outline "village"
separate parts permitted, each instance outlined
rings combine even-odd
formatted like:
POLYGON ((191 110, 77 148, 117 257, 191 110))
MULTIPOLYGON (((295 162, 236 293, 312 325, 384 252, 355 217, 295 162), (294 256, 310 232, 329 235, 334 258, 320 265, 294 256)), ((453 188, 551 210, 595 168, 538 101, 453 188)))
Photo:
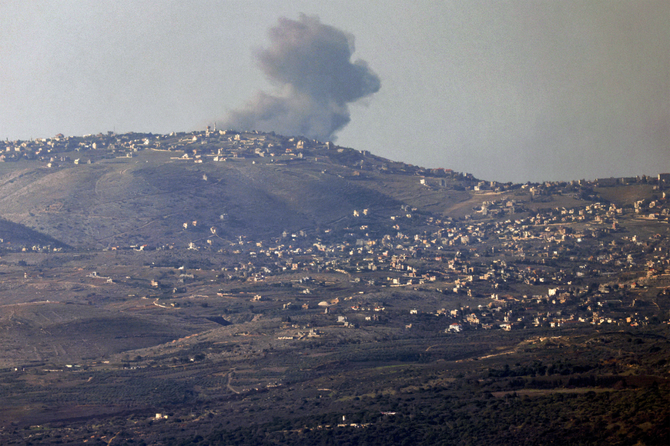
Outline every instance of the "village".
MULTIPOLYGON (((284 311, 328 314, 331 319, 349 327, 380 323, 380 312, 411 330, 427 314, 443 319, 439 330, 448 334, 481 329, 510 331, 532 327, 557 328, 581 324, 638 326, 653 323, 668 323, 668 313, 658 313, 653 301, 657 295, 668 296, 670 283, 669 206, 666 189, 670 186, 670 175, 585 181, 516 184, 479 181, 469 174, 390 163, 367 153, 316 141, 252 132, 208 129, 203 132, 177 133, 166 135, 135 134, 117 135, 113 133, 1 143, 2 161, 30 160, 45 163, 47 168, 94 163, 113 157, 132 158, 138 151, 174 151, 173 162, 208 163, 263 160, 274 163, 308 162, 329 157, 347 166, 350 177, 362 176, 367 170, 414 177, 418 186, 438 192, 449 188, 466 191, 479 199, 467 214, 455 217, 431 214, 409 205, 399 206, 394 214, 378 216, 370 208, 349 209, 349 218, 323 230, 286 231, 261 241, 243 235, 227 241, 218 236, 216 226, 210 227, 209 236, 193 243, 190 233, 198 227, 198 221, 184 222, 180 229, 184 248, 205 255, 225 255, 224 267, 212 270, 218 284, 243 284, 245 289, 275 283, 285 276, 304 278, 289 281, 301 302, 281 302, 284 311), (433 308, 423 302, 402 310, 386 311, 381 302, 370 302, 366 295, 384 292, 429 292, 462 304, 433 308), (642 187, 652 192, 646 197, 618 205, 600 195, 615 186, 642 187), (344 277, 361 295, 330 297, 328 281, 313 278, 327 275, 344 277), (569 197, 573 206, 551 206, 562 197, 569 197)), ((200 286, 197 272, 180 271, 169 278, 151 278, 153 297, 172 300, 171 307, 180 306, 180 298, 200 286)), ((160 245, 116 246, 104 249, 160 252, 179 249, 179 242, 160 245)), ((5 245, 7 251, 35 252, 59 252, 63 247, 5 245)), ((333 281, 341 290, 341 278, 333 281)))
MULTIPOLYGON (((367 290, 394 289, 431 291, 472 303, 458 308, 428 308, 420 304, 399 318, 410 325, 413 317, 429 314, 445 317, 446 332, 479 329, 513 330, 533 326, 556 328, 573 324, 608 324, 637 326, 660 321, 653 306, 649 306, 649 296, 668 295, 670 259, 667 238, 660 234, 638 235, 622 229, 615 220, 627 218, 615 209, 601 205, 588 205, 581 209, 556 209, 547 214, 511 220, 504 224, 481 221, 445 221, 430 217, 423 223, 421 233, 402 233, 402 220, 412 218, 409 214, 392 217, 397 232, 376 238, 369 237, 369 227, 362 218, 360 227, 344 229, 343 240, 335 241, 333 235, 325 234, 315 244, 297 234, 285 234, 271 245, 239 242, 232 250, 235 266, 223 268, 221 274, 229 281, 264 283, 286 274, 306 276, 294 285, 305 300, 324 291, 324 284, 315 284, 314 275, 336 273, 347 274, 353 283, 367 290)), ((321 302, 329 314, 366 314, 356 325, 371 321, 375 312, 384 311, 380 305, 367 305, 354 295, 347 301, 321 302)), ((637 206, 627 212, 631 221, 651 218, 637 206)), ((658 201, 650 209, 666 217, 665 201, 658 201)), ((306 310, 317 306, 305 303, 300 308, 306 310)))
MULTIPOLYGON (((291 435, 315 435, 397 428, 432 408, 454 395, 479 407, 518 401, 552 402, 556 394, 577 398, 629 398, 639 386, 665 385, 668 365, 665 335, 670 327, 670 175, 517 184, 486 181, 444 168, 429 169, 384 159, 367 152, 304 138, 209 128, 203 131, 168 134, 106 134, 1 142, 0 260, 1 326, 0 388, 8 404, 0 412, 1 441, 87 439, 106 442, 117 437, 117 425, 148 441, 168 431, 185 437, 215 425, 239 433, 253 414, 272 419, 296 420, 291 435), (73 429, 62 430, 59 421, 80 415, 73 429)), ((267 430, 286 431, 268 421, 267 430)), ((466 408, 461 419, 473 419, 466 408)), ((440 413, 426 412, 431 421, 440 413)))

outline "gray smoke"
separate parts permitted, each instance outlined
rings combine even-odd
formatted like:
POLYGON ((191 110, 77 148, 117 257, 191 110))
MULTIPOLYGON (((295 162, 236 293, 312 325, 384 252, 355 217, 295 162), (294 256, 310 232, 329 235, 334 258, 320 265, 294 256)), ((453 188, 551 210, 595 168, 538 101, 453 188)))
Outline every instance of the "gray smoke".
POLYGON ((259 66, 270 81, 277 86, 277 93, 269 94, 261 91, 241 108, 230 112, 222 124, 225 129, 272 131, 286 135, 300 135, 324 141, 333 138, 333 134, 344 127, 350 120, 348 104, 377 92, 380 87, 380 78, 368 68, 367 63, 361 60, 350 61, 355 46, 353 35, 321 23, 318 17, 301 15, 297 21, 280 17, 278 25, 269 31, 271 46, 256 53, 259 66))

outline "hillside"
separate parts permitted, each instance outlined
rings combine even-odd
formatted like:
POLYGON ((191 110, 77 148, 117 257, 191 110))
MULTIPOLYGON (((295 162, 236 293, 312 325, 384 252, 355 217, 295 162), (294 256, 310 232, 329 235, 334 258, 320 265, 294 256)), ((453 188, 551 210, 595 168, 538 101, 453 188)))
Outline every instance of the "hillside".
MULTIPOLYGON (((366 210, 382 231, 389 230, 389 218, 403 207, 413 208, 415 212, 445 217, 462 218, 470 214, 484 202, 513 200, 525 211, 548 207, 570 207, 578 205, 586 198, 592 202, 605 199, 591 190, 597 184, 557 183, 547 187, 543 184, 523 188, 519 185, 480 181, 470 176, 443 169, 427 169, 383 159, 365 152, 314 141, 268 134, 206 131, 186 134, 156 135, 144 134, 104 135, 6 143, 0 174, 0 216, 66 244, 82 248, 126 247, 146 245, 151 248, 166 246, 186 247, 191 243, 201 244, 209 239, 214 249, 243 237, 260 240, 279 236, 286 231, 290 232, 345 228, 354 222, 353 212, 366 210)), ((631 205, 631 200, 652 197, 652 185, 642 185, 624 204, 631 205)), ((617 195, 616 189, 609 188, 604 195, 617 195)))
POLYGON ((647 177, 519 184, 488 182, 463 173, 407 165, 334 144, 270 134, 209 131, 184 134, 113 134, 0 143, 0 265, 0 444, 42 444, 396 444, 399 438, 413 444, 549 444, 612 444, 666 444, 670 414, 670 204, 663 179, 647 177))
MULTIPOLYGON (((240 236, 261 238, 279 235, 284 231, 310 230, 344 222, 357 210, 369 209, 371 213, 385 219, 421 188, 416 175, 419 169, 385 160, 350 149, 332 148, 319 144, 311 149, 298 150, 294 141, 270 135, 244 134, 242 141, 252 143, 242 146, 230 136, 225 138, 217 133, 218 137, 211 136, 200 144, 180 142, 184 138, 159 136, 157 146, 135 146, 132 142, 125 151, 111 143, 99 149, 108 138, 89 138, 75 146, 68 142, 56 156, 39 156, 40 149, 4 165, 0 179, 0 215, 77 247, 100 247, 138 245, 158 246, 203 241, 215 228, 217 239, 234 240, 240 236), (263 157, 268 150, 278 152, 263 157)), ((464 197, 455 194, 430 198, 425 208, 446 208, 464 197)), ((135 135, 130 141, 142 142, 148 139, 135 135)))

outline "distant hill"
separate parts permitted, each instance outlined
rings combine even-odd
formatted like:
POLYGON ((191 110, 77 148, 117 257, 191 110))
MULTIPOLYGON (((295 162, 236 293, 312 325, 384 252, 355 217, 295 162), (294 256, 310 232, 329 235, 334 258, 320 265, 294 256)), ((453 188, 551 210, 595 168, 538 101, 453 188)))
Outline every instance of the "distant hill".
POLYGON ((517 209, 549 206, 542 191, 552 187, 567 190, 558 205, 573 204, 577 200, 602 198, 591 187, 566 183, 523 188, 519 185, 481 181, 471 176, 444 169, 427 169, 392 161, 361 151, 312 140, 253 132, 209 131, 165 135, 137 134, 64 137, 25 142, 1 142, 0 171, 0 215, 18 226, 4 223, 14 243, 35 244, 65 244, 77 247, 152 247, 226 246, 242 237, 264 239, 298 231, 343 231, 350 225, 362 223, 353 214, 364 214, 371 231, 391 229, 393 215, 417 212, 443 217, 464 218, 485 201, 512 197, 527 204, 517 209))

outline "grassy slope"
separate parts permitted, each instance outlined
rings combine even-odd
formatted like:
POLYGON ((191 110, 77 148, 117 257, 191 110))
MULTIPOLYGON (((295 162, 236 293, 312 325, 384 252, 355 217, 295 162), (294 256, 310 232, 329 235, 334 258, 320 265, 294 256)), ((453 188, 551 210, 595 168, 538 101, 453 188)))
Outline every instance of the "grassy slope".
POLYGON ((266 237, 310 227, 326 227, 351 215, 353 211, 368 208, 381 219, 400 211, 400 204, 407 203, 424 211, 443 213, 469 198, 468 192, 444 191, 431 191, 420 185, 414 176, 367 173, 362 177, 352 176, 353 170, 324 160, 287 164, 253 163, 249 160, 196 164, 173 160, 164 152, 148 152, 131 159, 106 160, 99 163, 52 170, 39 167, 6 172, 0 179, 0 215, 14 222, 26 225, 72 245, 100 247, 133 244, 157 245, 174 242, 182 237, 183 223, 189 222, 192 241, 201 242, 210 237, 209 228, 216 227, 218 236, 234 240, 238 235, 266 237), (199 222, 194 229, 192 221, 199 222))

